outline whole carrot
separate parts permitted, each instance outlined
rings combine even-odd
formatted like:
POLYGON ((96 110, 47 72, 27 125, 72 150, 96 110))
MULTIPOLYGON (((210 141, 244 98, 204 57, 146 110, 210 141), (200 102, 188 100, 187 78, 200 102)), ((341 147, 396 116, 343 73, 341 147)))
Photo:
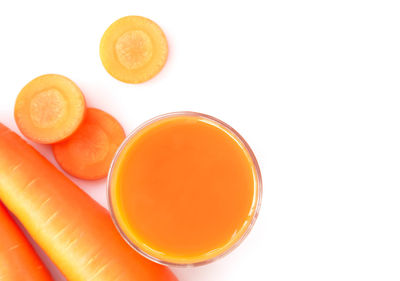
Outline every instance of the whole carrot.
POLYGON ((34 281, 51 281, 52 279, 49 273, 22 232, 13 220, 1 202, 0 203, 0 232, 1 230, 0 239, 0 281, 23 281, 27 280, 34 281))
POLYGON ((149 261, 137 253, 126 244, 115 228, 108 212, 91 198, 58 170, 46 159, 17 135, 0 123, 0 198, 9 209, 17 216, 36 242, 40 245, 69 281, 177 281, 175 277, 167 268, 149 261))

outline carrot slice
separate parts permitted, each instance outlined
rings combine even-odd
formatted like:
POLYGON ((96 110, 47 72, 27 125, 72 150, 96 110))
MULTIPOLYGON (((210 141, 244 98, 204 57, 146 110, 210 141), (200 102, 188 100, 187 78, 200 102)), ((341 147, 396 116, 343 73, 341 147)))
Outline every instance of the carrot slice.
POLYGON ((128 16, 115 21, 105 32, 101 40, 100 47, 100 56, 105 69, 115 78, 121 81, 129 83, 140 83, 149 80, 161 71, 167 59, 168 53, 168 46, 166 38, 161 28, 155 23, 149 19, 138 16, 128 16))
POLYGON ((125 138, 125 134, 123 128, 114 117, 101 110, 93 108, 88 108, 85 119, 82 124, 74 134, 66 140, 53 145, 53 152, 57 161, 62 168, 71 175, 81 179, 91 180, 100 179, 106 177, 114 155, 118 148, 125 138))
POLYGON ((20 280, 43 281, 49 281, 53 280, 47 270, 22 232, 7 211, 0 201, 0 227, 1 231, 0 240, 0 280, 20 280))
POLYGON ((14 115, 17 125, 23 134, 28 138, 38 143, 49 144, 58 142, 70 136, 79 126, 84 118, 85 110, 85 100, 81 91, 74 82, 63 76, 55 74, 48 74, 36 78, 28 83, 20 92, 16 100, 14 111, 14 115))
POLYGON ((63 273, 67 280, 74 281, 177 281, 174 275, 167 268, 152 262, 140 255, 127 244, 114 226, 109 212, 78 187, 46 159, 17 135, 0 123, 0 198, 9 210, 17 217, 34 239, 63 273))

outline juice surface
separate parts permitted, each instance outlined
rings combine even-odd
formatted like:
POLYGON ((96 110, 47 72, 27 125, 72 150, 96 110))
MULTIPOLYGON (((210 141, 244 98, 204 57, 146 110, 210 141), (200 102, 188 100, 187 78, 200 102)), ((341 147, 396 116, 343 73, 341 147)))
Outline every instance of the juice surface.
POLYGON ((196 263, 211 259, 223 253, 242 237, 254 214, 258 189, 254 164, 249 153, 239 139, 229 130, 209 119, 197 116, 173 116, 158 120, 143 128, 130 139, 120 153, 114 165, 110 183, 110 197, 113 214, 121 230, 132 243, 143 252, 157 259, 168 262, 181 264, 196 263))

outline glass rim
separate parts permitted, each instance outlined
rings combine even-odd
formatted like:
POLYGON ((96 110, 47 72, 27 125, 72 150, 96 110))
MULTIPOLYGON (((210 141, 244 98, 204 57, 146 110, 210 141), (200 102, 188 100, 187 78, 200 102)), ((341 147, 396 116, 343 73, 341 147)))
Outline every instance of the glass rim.
POLYGON ((250 233, 258 217, 261 206, 262 196, 263 190, 261 172, 256 158, 251 148, 242 136, 228 124, 212 116, 206 114, 190 111, 177 111, 159 115, 144 122, 134 129, 131 133, 127 135, 115 154, 111 163, 108 173, 106 185, 107 193, 107 204, 113 222, 116 228, 126 243, 130 246, 137 252, 146 258, 161 265, 177 267, 191 267, 204 265, 217 260, 227 255, 237 248, 250 233), (255 197, 256 202, 254 212, 249 223, 243 232, 232 245, 229 246, 217 255, 204 260, 193 262, 183 263, 167 261, 154 256, 143 250, 133 241, 127 235, 120 225, 114 211, 112 200, 111 184, 114 167, 121 153, 129 142, 141 131, 148 126, 158 121, 177 116, 189 116, 205 118, 219 125, 232 134, 235 139, 240 141, 243 146, 243 149, 248 153, 255 172, 255 185, 257 193, 255 197))

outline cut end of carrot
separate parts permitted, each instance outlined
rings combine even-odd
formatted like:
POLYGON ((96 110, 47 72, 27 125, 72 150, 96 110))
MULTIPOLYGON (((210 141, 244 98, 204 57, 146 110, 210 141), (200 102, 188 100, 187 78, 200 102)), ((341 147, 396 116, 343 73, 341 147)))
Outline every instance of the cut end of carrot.
POLYGON ((28 138, 36 142, 46 144, 56 143, 70 136, 79 126, 84 118, 85 110, 85 100, 82 93, 75 83, 63 76, 54 74, 47 74, 39 77, 31 81, 22 89, 17 98, 14 111, 15 120, 22 133, 28 138))
POLYGON ((115 78, 121 81, 129 83, 140 83, 149 80, 161 71, 167 59, 168 53, 168 45, 164 34, 160 27, 152 21, 146 18, 138 16, 127 16, 116 21, 108 28, 101 39, 100 48, 100 56, 103 64, 107 71, 115 78))
POLYGON ((122 127, 115 118, 101 110, 93 108, 88 108, 86 116, 82 124, 74 134, 68 139, 53 146, 53 150, 56 160, 63 169, 71 175, 81 179, 92 180, 100 179, 106 177, 113 158, 119 146, 125 138, 125 134, 122 127))

